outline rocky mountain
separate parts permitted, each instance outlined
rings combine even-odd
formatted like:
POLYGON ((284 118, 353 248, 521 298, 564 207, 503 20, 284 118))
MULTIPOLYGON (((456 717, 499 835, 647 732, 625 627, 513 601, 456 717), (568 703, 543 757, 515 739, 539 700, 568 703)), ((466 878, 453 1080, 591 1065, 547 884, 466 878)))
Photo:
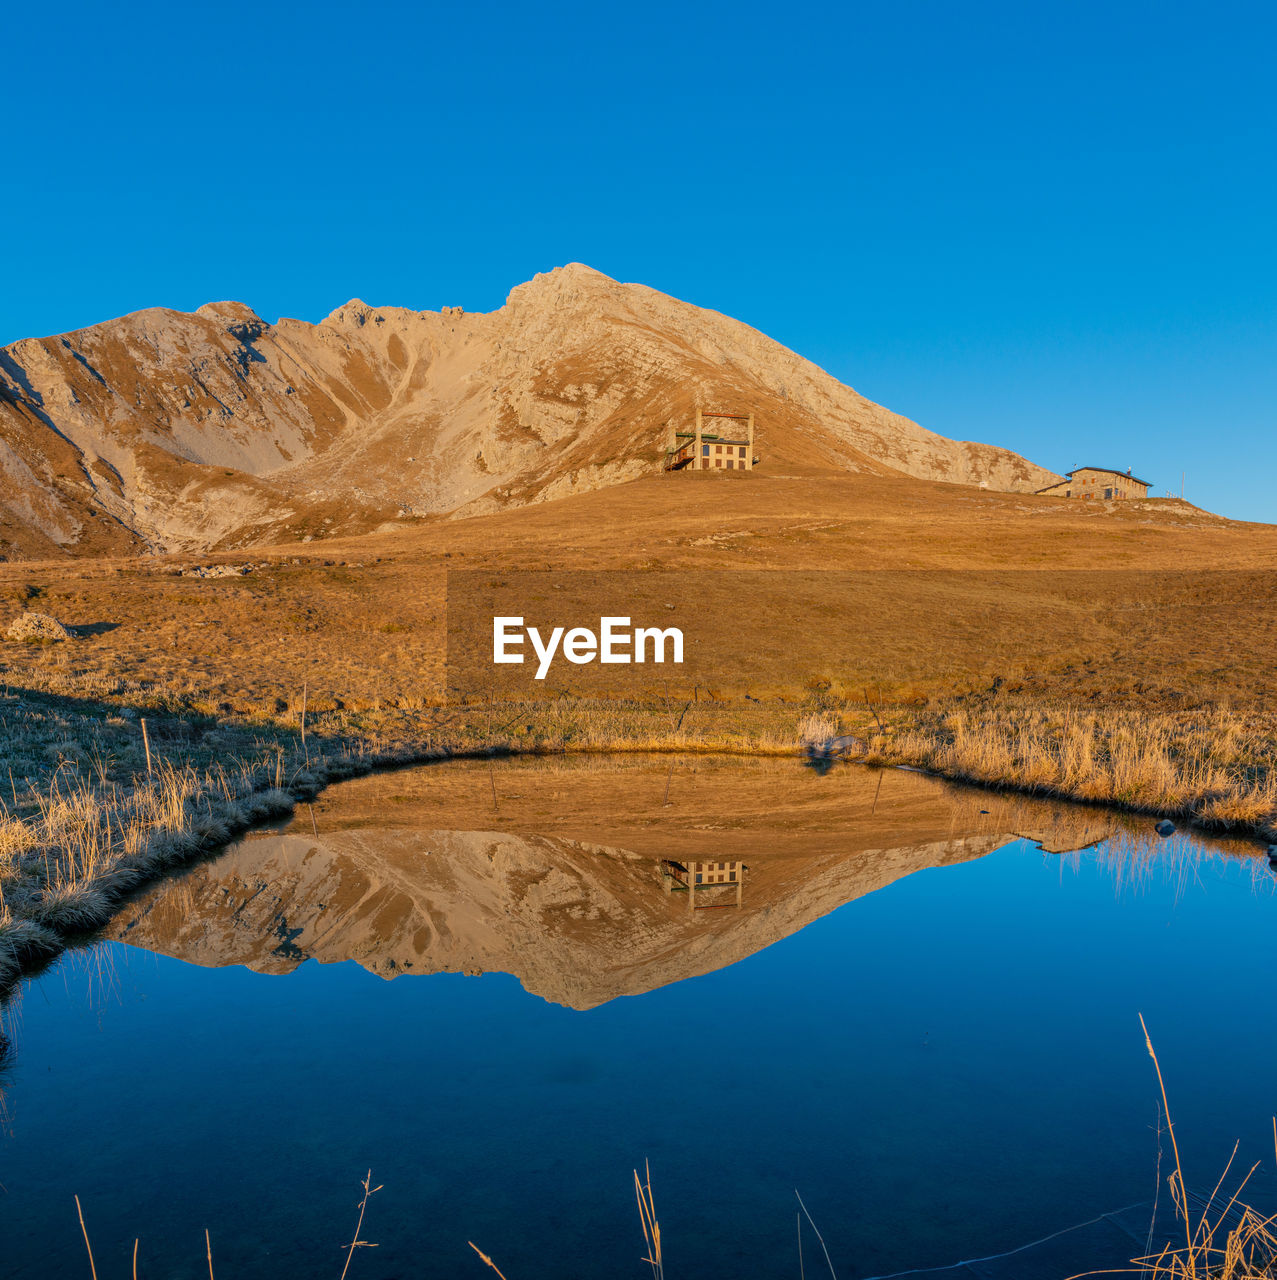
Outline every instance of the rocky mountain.
POLYGON ((697 406, 755 413, 764 468, 840 468, 1021 490, 1037 489, 1058 478, 1006 449, 945 439, 861 396, 803 358, 740 322, 572 263, 520 286, 492 313, 421 312, 349 302, 318 324, 284 318, 272 325, 239 303, 212 303, 191 314, 155 308, 61 336, 22 340, 0 349, 0 554, 23 556, 199 550, 365 530, 405 516, 465 515, 551 499, 622 482, 658 469, 669 424, 687 425, 697 406))

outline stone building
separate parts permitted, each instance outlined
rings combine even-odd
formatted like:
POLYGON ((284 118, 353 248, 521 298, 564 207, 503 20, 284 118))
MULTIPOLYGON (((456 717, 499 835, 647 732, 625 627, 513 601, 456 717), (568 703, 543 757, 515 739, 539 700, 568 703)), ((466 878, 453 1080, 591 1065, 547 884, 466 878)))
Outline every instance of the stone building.
POLYGON ((671 431, 663 467, 665 471, 722 469, 729 470, 751 470, 758 460, 754 455, 754 418, 752 414, 738 414, 697 410, 694 431, 671 431), (724 421, 726 434, 707 432, 704 424, 706 419, 724 421))
POLYGON ((1063 481, 1036 491, 1040 494, 1054 496, 1111 499, 1146 498, 1151 483, 1135 477, 1129 469, 1124 472, 1114 469, 1098 467, 1082 467, 1066 473, 1066 477, 1063 481))

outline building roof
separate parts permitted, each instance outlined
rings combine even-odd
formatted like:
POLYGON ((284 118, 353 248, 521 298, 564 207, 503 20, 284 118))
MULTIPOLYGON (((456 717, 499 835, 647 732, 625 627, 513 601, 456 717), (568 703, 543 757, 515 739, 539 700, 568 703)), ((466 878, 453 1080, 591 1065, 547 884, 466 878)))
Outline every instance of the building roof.
POLYGON ((1114 475, 1147 488, 1152 488, 1152 483, 1134 476, 1130 471, 1124 471, 1115 468, 1088 466, 1074 469, 1065 473, 1065 479, 1057 482, 1035 491, 1037 493, 1044 493, 1071 482, 1073 477, 1083 471, 1091 471, 1114 475))
POLYGON ((1147 487, 1151 487, 1152 483, 1133 476, 1130 471, 1107 467, 1087 466, 1074 469, 1066 473, 1069 478, 1081 471, 1097 471, 1116 475, 1147 487))

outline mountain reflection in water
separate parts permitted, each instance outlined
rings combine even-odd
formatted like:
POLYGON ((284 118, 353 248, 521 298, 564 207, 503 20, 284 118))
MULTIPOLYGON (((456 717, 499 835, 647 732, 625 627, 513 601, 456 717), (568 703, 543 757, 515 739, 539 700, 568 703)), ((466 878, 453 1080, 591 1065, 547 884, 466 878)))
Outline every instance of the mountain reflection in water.
POLYGON ((839 907, 917 871, 977 859, 1018 837, 1049 838, 1051 851, 1087 846, 1114 834, 1116 819, 1095 811, 959 789, 912 772, 846 768, 825 779, 785 761, 623 759, 606 766, 555 759, 453 764, 361 779, 334 788, 282 830, 250 835, 207 864, 153 889, 123 909, 106 936, 203 966, 243 965, 262 972, 287 973, 310 958, 325 963, 353 960, 381 976, 446 972, 514 974, 529 992, 581 1010, 723 968, 784 938, 839 907))

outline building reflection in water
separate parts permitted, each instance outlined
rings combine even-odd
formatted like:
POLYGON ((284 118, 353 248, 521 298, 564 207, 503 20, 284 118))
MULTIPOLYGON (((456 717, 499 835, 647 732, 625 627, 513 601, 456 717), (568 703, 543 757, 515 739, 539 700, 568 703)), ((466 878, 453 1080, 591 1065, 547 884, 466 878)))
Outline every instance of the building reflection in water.
POLYGON ((740 907, 743 901, 743 885, 748 866, 740 861, 691 861, 686 863, 668 859, 661 862, 662 887, 667 893, 684 892, 688 894, 689 911, 735 906, 740 907), (723 889, 733 890, 728 901, 724 899, 723 889))

